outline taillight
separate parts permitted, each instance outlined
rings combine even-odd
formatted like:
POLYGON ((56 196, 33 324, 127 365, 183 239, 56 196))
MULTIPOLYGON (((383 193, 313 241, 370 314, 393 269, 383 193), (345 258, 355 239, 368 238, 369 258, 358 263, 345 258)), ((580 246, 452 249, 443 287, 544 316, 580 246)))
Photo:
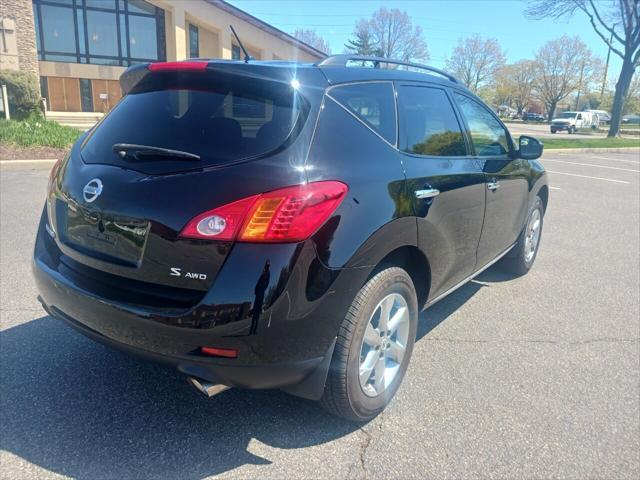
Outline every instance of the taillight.
POLYGON ((160 62, 152 63, 148 65, 148 70, 153 72, 160 71, 203 71, 207 69, 208 62, 204 61, 178 61, 176 62, 160 62))
POLYGON ((262 194, 249 197, 217 208, 199 215, 192 219, 180 233, 180 237, 249 242, 285 243, 301 241, 311 236, 324 223, 340 204, 348 190, 347 185, 336 181, 324 181, 288 187, 262 194))
POLYGON ((200 350, 201 354, 212 356, 231 358, 237 358, 239 352, 235 349, 226 348, 208 347, 203 346, 200 350))

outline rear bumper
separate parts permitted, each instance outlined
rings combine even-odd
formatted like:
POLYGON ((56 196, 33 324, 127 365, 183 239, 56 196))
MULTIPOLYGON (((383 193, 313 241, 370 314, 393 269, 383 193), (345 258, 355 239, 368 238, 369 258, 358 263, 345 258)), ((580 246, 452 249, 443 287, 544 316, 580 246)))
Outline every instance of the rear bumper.
POLYGON ((318 279, 314 279, 318 265, 313 245, 293 245, 283 249, 273 245, 245 245, 230 254, 213 287, 198 305, 187 310, 171 311, 120 303, 96 294, 90 287, 67 275, 61 265, 62 256, 41 223, 34 253, 33 271, 42 305, 50 315, 63 321, 96 341, 152 361, 170 365, 187 375, 234 387, 253 389, 280 388, 306 398, 316 399, 321 396, 338 328, 357 290, 361 276, 368 274, 362 268, 320 272, 323 278, 330 279, 322 295, 317 295, 318 279), (259 276, 266 260, 271 262, 272 271, 287 277, 272 280, 275 287, 266 294, 258 316, 252 314, 255 301, 254 282, 239 285, 238 272, 259 276), (239 355, 234 359, 205 356, 200 353, 200 346, 237 349, 239 355), (311 296, 305 282, 314 281, 316 290, 311 296), (249 256, 246 248, 253 248, 249 256))

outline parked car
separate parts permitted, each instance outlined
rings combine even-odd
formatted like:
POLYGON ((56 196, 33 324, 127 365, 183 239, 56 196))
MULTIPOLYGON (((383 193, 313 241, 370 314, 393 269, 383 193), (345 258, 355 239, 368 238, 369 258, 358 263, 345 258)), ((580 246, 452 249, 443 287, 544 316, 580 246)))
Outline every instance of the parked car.
POLYGON ((627 124, 640 124, 640 115, 636 114, 630 114, 622 117, 622 123, 627 124))
POLYGON ((588 112, 582 112, 566 111, 552 119, 550 126, 551 133, 554 134, 559 131, 566 131, 571 135, 581 128, 597 128, 599 124, 598 116, 588 112))
POLYGON ((545 117, 542 115, 538 113, 530 112, 525 112, 522 117, 524 121, 538 122, 542 122, 545 121, 545 117))
POLYGON ((381 412, 398 390, 413 351, 419 314, 498 261, 517 276, 528 272, 537 256, 549 193, 546 173, 538 160, 544 146, 532 137, 521 136, 516 147, 506 127, 488 107, 453 77, 430 67, 390 60, 343 55, 330 57, 315 65, 279 62, 199 60, 133 65, 120 78, 125 98, 92 130, 84 134, 51 173, 46 202, 38 229, 33 263, 40 301, 48 313, 97 341, 146 358, 175 366, 201 392, 210 397, 228 388, 281 389, 298 396, 321 401, 328 410, 349 420, 366 421, 381 412), (366 62, 409 65, 414 71, 366 67, 366 62))

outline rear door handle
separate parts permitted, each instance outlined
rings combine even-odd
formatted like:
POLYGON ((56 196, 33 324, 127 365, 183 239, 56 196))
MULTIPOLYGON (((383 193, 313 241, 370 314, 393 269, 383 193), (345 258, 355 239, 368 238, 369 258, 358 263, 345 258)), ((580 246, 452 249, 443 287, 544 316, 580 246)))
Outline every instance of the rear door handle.
POLYGON ((435 197, 441 193, 438 189, 430 188, 429 189, 417 190, 415 192, 416 197, 419 199, 427 199, 435 197))
POLYGON ((498 182, 491 182, 487 183, 487 189, 490 190, 494 191, 498 189, 500 186, 498 182))

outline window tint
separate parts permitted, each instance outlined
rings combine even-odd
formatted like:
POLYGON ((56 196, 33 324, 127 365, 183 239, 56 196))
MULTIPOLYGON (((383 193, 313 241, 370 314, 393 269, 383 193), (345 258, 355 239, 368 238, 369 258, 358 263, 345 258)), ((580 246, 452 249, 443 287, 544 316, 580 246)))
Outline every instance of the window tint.
MULTIPOLYGON (((305 119, 307 102, 288 85, 269 81, 244 80, 234 76, 233 79, 219 85, 211 85, 208 90, 202 90, 201 83, 191 88, 186 84, 167 89, 130 93, 109 113, 88 139, 82 150, 83 159, 89 163, 107 163, 121 165, 123 161, 113 151, 112 146, 117 143, 127 143, 153 146, 185 151, 199 155, 202 160, 198 166, 212 165, 267 153, 283 144, 290 134, 298 132, 305 119)), ((129 167, 152 173, 158 169, 166 169, 175 167, 170 160, 132 162, 129 158, 129 167)), ((184 160, 179 168, 184 168, 184 160)))
POLYGON ((392 144, 396 144, 396 126, 392 84, 388 82, 368 83, 345 85, 331 89, 329 95, 352 113, 366 125, 392 144))
POLYGON ((499 156, 507 154, 509 149, 506 131, 492 114, 484 107, 475 101, 466 96, 454 93, 457 102, 463 114, 468 125, 477 156, 499 156))
POLYGON ((400 86, 398 90, 398 106, 400 126, 400 135, 399 148, 405 152, 423 155, 438 156, 463 156, 467 154, 464 139, 460 127, 445 91, 441 89, 417 86, 400 86))

